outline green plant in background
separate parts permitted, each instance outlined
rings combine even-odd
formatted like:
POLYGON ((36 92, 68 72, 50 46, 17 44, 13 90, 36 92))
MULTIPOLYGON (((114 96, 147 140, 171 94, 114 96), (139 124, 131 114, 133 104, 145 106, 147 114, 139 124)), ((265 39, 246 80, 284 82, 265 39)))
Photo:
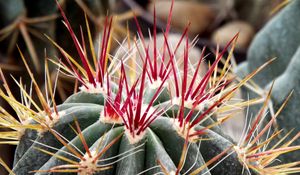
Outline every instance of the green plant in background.
MULTIPOLYGON (((271 97, 271 101, 269 105, 272 110, 273 107, 276 111, 280 107, 290 92, 293 91, 293 94, 286 108, 282 112, 276 121, 276 125, 284 130, 283 133, 287 134, 291 129, 295 129, 297 133, 298 131, 300 121, 298 116, 299 112, 298 105, 299 107, 299 86, 298 88, 300 45, 300 36, 299 38, 300 24, 298 20, 300 16, 300 2, 296 0, 291 2, 267 23, 258 33, 250 46, 247 56, 247 61, 241 64, 236 72, 242 77, 249 71, 253 71, 261 64, 272 57, 276 57, 275 61, 253 79, 253 83, 256 88, 254 91, 243 88, 243 93, 245 98, 249 93, 250 97, 261 96, 265 97, 266 92, 270 87, 273 80, 275 81, 271 97)), ((298 159, 300 153, 298 150, 297 154, 288 154, 290 155, 284 158, 288 161, 294 161, 298 159)), ((249 112, 256 113, 258 107, 252 107, 249 112)), ((299 144, 299 138, 294 144, 299 144)), ((292 139, 292 136, 287 137, 292 139)))
MULTIPOLYGON (((290 146, 299 136, 299 134, 287 141, 281 140, 274 146, 269 147, 269 143, 282 131, 268 132, 275 120, 286 104, 289 97, 283 103, 272 119, 267 120, 263 117, 272 92, 270 89, 263 106, 254 118, 253 123, 247 126, 240 142, 236 143, 220 129, 219 124, 231 117, 232 113, 222 118, 217 118, 217 113, 228 108, 227 103, 232 97, 234 92, 270 63, 271 61, 263 64, 235 85, 230 83, 234 80, 229 78, 230 60, 238 35, 236 35, 220 53, 216 50, 216 59, 203 77, 199 75, 199 69, 206 56, 203 48, 201 56, 195 65, 190 64, 189 57, 189 51, 193 44, 189 42, 187 35, 188 27, 184 31, 180 40, 176 46, 169 45, 168 36, 170 32, 171 8, 166 29, 163 34, 165 39, 162 48, 157 48, 155 24, 153 32, 153 45, 152 50, 144 41, 144 37, 137 21, 139 39, 135 40, 121 59, 116 59, 109 55, 113 18, 107 17, 104 23, 104 29, 97 55, 94 49, 94 43, 88 29, 88 47, 77 38, 59 3, 58 5, 66 27, 74 43, 76 52, 81 61, 77 61, 55 42, 51 40, 61 53, 65 62, 52 60, 59 67, 60 73, 76 78, 81 85, 79 92, 72 95, 61 105, 54 103, 55 88, 52 84, 47 62, 45 66, 46 70, 47 97, 43 95, 23 54, 20 52, 26 68, 32 80, 32 90, 28 90, 21 80, 16 82, 21 91, 22 97, 21 103, 16 99, 2 73, 5 89, 0 91, 0 95, 8 102, 18 116, 18 120, 1 107, 0 125, 11 130, 0 133, 1 138, 5 139, 5 143, 18 145, 15 155, 14 165, 11 174, 55 174, 60 173, 88 175, 95 174, 184 174, 286 174, 299 172, 297 162, 290 164, 284 162, 279 165, 272 163, 282 154, 300 149, 300 146, 290 146), (128 78, 128 73, 125 69, 130 69, 132 64, 137 62, 133 54, 138 52, 143 63, 141 67, 134 65, 139 70, 132 70, 135 74, 135 80, 131 82, 128 78), (185 45, 181 58, 175 57, 179 45, 185 45), (224 58, 225 66, 222 70, 218 70, 218 63, 224 58), (36 95, 42 108, 33 100, 32 95, 36 95), (179 68, 179 59, 183 61, 183 69, 179 68), (223 57, 227 50, 229 50, 228 58, 223 57), (267 125, 261 125, 261 121, 267 121, 267 125), (88 59, 90 53, 92 59, 88 59)), ((90 25, 86 19, 87 30, 90 25)))

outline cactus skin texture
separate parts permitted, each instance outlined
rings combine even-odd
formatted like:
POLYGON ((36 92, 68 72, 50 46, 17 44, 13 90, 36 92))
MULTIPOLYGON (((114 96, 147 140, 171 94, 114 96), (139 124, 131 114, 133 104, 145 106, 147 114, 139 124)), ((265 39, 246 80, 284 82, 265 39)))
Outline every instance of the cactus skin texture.
MULTIPOLYGON (((300 51, 300 37, 299 33, 300 29, 300 24, 299 20, 300 16, 300 1, 295 0, 291 2, 267 23, 258 33, 250 46, 247 57, 247 61, 241 64, 236 71, 239 76, 243 77, 248 72, 256 69, 259 65, 263 64, 266 60, 276 57, 275 61, 263 71, 255 76, 253 80, 264 91, 269 90, 273 81, 275 81, 271 98, 272 100, 274 110, 278 110, 291 91, 294 91, 285 109, 281 113, 277 120, 278 128, 284 128, 284 134, 288 133, 292 128, 299 132, 299 126, 300 122, 299 117, 299 100, 300 96, 299 81, 300 61, 299 63, 300 51)), ((297 151, 292 154, 288 154, 282 158, 286 161, 296 161, 300 155, 300 151, 297 151)), ((266 96, 263 94, 252 93, 254 92, 243 87, 243 93, 245 99, 249 94, 250 98, 260 96, 266 96)), ((250 113, 257 113, 257 106, 250 107, 250 113)), ((294 144, 299 144, 300 142, 298 138, 294 144)), ((291 139, 292 135, 287 138, 291 139)))
MULTIPOLYGON (((12 173, 19 175, 31 173, 38 175, 60 174, 97 175, 115 175, 155 174, 159 173, 169 175, 192 174, 222 175, 262 174, 271 170, 275 173, 276 167, 270 166, 274 159, 283 152, 299 149, 299 147, 274 148, 269 151, 261 148, 270 143, 259 140, 269 128, 273 120, 269 121, 264 130, 258 133, 256 129, 265 111, 265 106, 261 109, 256 118, 257 122, 249 126, 249 131, 239 143, 235 143, 220 129, 219 124, 225 121, 230 115, 220 119, 216 118, 218 110, 226 112, 226 104, 236 90, 267 65, 265 64, 245 77, 240 83, 231 85, 232 80, 227 77, 229 66, 223 69, 217 77, 218 64, 228 50, 233 51, 238 35, 235 36, 221 52, 216 54, 216 59, 203 77, 198 74, 201 63, 205 57, 205 47, 202 51, 201 57, 195 66, 189 64, 189 49, 193 44, 189 42, 187 35, 188 27, 184 32, 178 45, 182 44, 185 48, 181 58, 175 58, 176 49, 168 45, 168 37, 172 13, 172 6, 166 29, 164 33, 165 42, 162 48, 156 48, 156 26, 153 30, 154 47, 153 58, 148 56, 150 51, 143 41, 141 30, 137 21, 139 40, 134 44, 142 44, 143 48, 141 56, 143 61, 138 74, 133 82, 127 79, 129 72, 125 72, 125 66, 129 66, 132 61, 130 55, 122 60, 113 60, 108 64, 109 47, 112 18, 107 17, 105 22, 101 45, 97 61, 92 64, 75 34, 60 5, 57 4, 67 29, 70 34, 82 64, 75 61, 62 48, 58 47, 67 64, 60 65, 62 71, 74 77, 81 83, 80 92, 73 94, 61 106, 54 103, 50 106, 43 97, 22 53, 21 56, 33 82, 33 86, 43 108, 35 112, 15 102, 5 81, 6 94, 0 90, 0 95, 15 107, 16 112, 21 111, 21 115, 26 114, 32 114, 28 121, 23 126, 25 130, 21 131, 12 173), (170 59, 159 62, 159 55, 167 54, 170 59), (180 61, 183 65, 183 71, 177 67, 180 61), (266 162, 263 166, 259 162, 266 162)), ((6 126, 2 119, 0 114, 0 124, 6 126)), ((283 164, 279 171, 286 172, 283 164)), ((94 48, 93 43, 89 38, 90 47, 94 48)), ((53 91, 48 90, 53 101, 53 91)), ((23 93, 28 97, 25 90, 20 86, 23 93)), ((10 129, 18 130, 13 124, 10 129)), ((285 165, 292 168, 297 165, 285 165)), ((91 55, 96 55, 92 48, 91 55)), ((230 60, 230 53, 225 62, 230 60)), ((5 115, 9 114, 2 111, 5 115)))

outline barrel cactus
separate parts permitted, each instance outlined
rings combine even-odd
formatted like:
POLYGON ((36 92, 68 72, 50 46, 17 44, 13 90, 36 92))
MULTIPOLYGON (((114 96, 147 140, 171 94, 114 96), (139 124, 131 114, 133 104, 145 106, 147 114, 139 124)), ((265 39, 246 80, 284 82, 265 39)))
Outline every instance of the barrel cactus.
MULTIPOLYGON (((271 97, 271 101, 269 105, 271 109, 276 110, 280 107, 289 93, 293 91, 291 98, 286 108, 282 112, 276 123, 277 127, 284 130, 281 136, 282 137, 292 129, 299 131, 299 117, 297 117, 299 113, 298 107, 299 103, 299 91, 298 80, 300 48, 300 36, 299 38, 300 24, 298 20, 300 16, 300 2, 296 0, 291 2, 276 15, 259 31, 251 45, 247 57, 247 61, 241 64, 239 68, 235 71, 242 77, 249 71, 253 71, 261 64, 267 60, 276 57, 273 63, 254 78, 253 82, 256 88, 251 89, 243 88, 243 93, 245 97, 249 96, 254 97, 261 96, 265 98, 266 96, 266 92, 270 88, 273 81, 275 81, 271 97)), ((299 151, 284 157, 288 161, 294 161, 298 159, 300 152, 299 151)), ((255 113, 257 110, 257 106, 250 108, 250 112, 255 113)), ((294 142, 300 144, 299 139, 294 142)), ((290 140, 293 136, 289 136, 290 140)))
POLYGON ((78 92, 73 94, 61 105, 56 104, 54 98, 55 94, 49 76, 46 76, 47 96, 43 95, 22 53, 21 56, 32 80, 33 91, 28 92, 22 82, 16 81, 23 97, 21 102, 16 100, 1 72, 5 90, 1 90, 0 94, 11 106, 19 118, 19 121, 1 107, 0 124, 11 130, 1 137, 9 143, 18 145, 16 150, 14 164, 10 174, 58 174, 62 173, 86 175, 99 174, 211 174, 248 174, 287 173, 298 172, 297 164, 273 164, 274 160, 282 154, 299 149, 299 146, 289 146, 300 135, 287 142, 280 141, 275 147, 268 147, 269 142, 280 133, 268 133, 279 112, 285 107, 286 100, 278 111, 259 132, 257 128, 261 124, 271 92, 268 93, 265 104, 254 118, 255 122, 247 127, 243 139, 237 144, 220 129, 219 124, 225 121, 231 114, 222 118, 218 118, 217 112, 228 109, 226 103, 232 96, 234 92, 257 73, 270 63, 265 63, 233 86, 229 63, 238 35, 234 36, 222 52, 216 52, 216 59, 203 77, 198 76, 199 68, 205 57, 205 47, 196 65, 190 65, 189 60, 189 50, 193 44, 189 42, 187 35, 188 26, 177 46, 170 46, 168 42, 171 14, 164 34, 165 40, 162 48, 156 48, 156 28, 153 29, 153 50, 149 50, 149 46, 144 43, 144 37, 139 28, 138 32, 140 39, 135 41, 122 59, 116 59, 109 56, 108 51, 111 40, 111 32, 112 18, 106 17, 99 53, 95 54, 92 38, 89 37, 90 51, 93 59, 88 59, 87 49, 80 43, 64 13, 58 4, 67 29, 74 42, 75 48, 81 61, 82 65, 74 59, 61 47, 53 41, 67 63, 51 61, 59 66, 60 72, 76 78, 81 84, 78 92), (143 65, 132 71, 137 78, 133 81, 128 80, 126 68, 136 61, 131 52, 139 52, 143 65), (217 65, 225 56, 227 49, 231 49, 225 61, 225 67, 220 72, 217 65), (185 48, 181 58, 175 58, 178 46, 183 44, 185 48), (38 95, 39 102, 35 102, 32 98, 32 94, 38 95), (183 70, 179 69, 179 64, 182 60, 183 70), (269 135, 266 140, 261 136, 269 135))

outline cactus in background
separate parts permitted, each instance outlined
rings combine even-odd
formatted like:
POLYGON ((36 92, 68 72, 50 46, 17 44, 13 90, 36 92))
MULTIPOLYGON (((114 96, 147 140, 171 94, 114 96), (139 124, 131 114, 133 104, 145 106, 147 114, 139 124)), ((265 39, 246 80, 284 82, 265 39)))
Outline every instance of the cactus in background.
POLYGON ((0 31, 2 51, 1 51, 4 57, 12 64, 19 62, 13 57, 15 56, 14 49, 17 43, 24 52, 31 59, 29 60, 31 68, 36 73, 42 75, 43 71, 43 62, 45 55, 45 49, 47 49, 47 53, 51 56, 54 56, 55 54, 53 47, 45 40, 44 33, 52 37, 55 37, 55 25, 56 13, 57 9, 54 1, 50 0, 45 0, 36 2, 29 0, 21 1, 17 1, 1 2, 0 6, 3 10, 2 11, 6 15, 1 15, 1 33, 0 31), (45 9, 45 4, 47 5, 45 9))
MULTIPOLYGON (((67 18, 62 9, 58 4, 66 27, 74 43, 76 52, 81 61, 77 61, 53 40, 51 40, 60 52, 66 62, 51 60, 58 66, 61 72, 69 76, 75 77, 80 84, 80 92, 73 94, 61 105, 56 104, 54 98, 55 86, 52 87, 49 72, 48 63, 45 64, 48 97, 44 97, 22 52, 21 56, 32 80, 33 89, 28 92, 25 86, 20 82, 16 81, 23 97, 21 102, 16 100, 1 72, 5 90, 0 90, 1 97, 7 101, 14 110, 19 119, 15 119, 1 107, 0 125, 11 130, 0 133, 0 137, 8 143, 18 145, 15 155, 15 161, 11 174, 56 174, 61 173, 87 175, 98 174, 154 174, 158 173, 167 174, 264 174, 268 173, 275 174, 300 172, 296 164, 273 164, 274 160, 279 156, 288 152, 300 149, 300 146, 289 146, 299 135, 286 142, 281 141, 274 147, 267 146, 280 132, 268 133, 275 119, 286 104, 286 100, 277 112, 260 131, 256 130, 263 120, 271 94, 271 89, 263 106, 254 118, 255 122, 247 127, 243 137, 239 143, 233 142, 218 126, 232 115, 230 113, 222 118, 216 118, 218 111, 225 111, 232 106, 225 105, 232 98, 234 92, 271 62, 265 63, 234 85, 230 84, 233 80, 228 76, 230 65, 230 60, 238 35, 236 35, 220 53, 216 50, 216 58, 203 77, 199 75, 199 69, 206 56, 204 47, 200 58, 195 65, 190 64, 189 50, 194 44, 189 42, 187 35, 188 26, 176 46, 169 45, 168 34, 169 36, 172 7, 170 12, 166 30, 164 32, 164 43, 161 48, 157 48, 156 37, 156 25, 153 30, 153 48, 145 44, 143 35, 137 21, 139 39, 132 42, 128 36, 129 49, 120 60, 108 55, 111 41, 112 18, 106 17, 99 51, 96 55, 92 38, 88 37, 89 49, 77 38, 67 18), (126 69, 136 62, 133 56, 137 51, 142 61, 142 67, 136 66, 134 81, 129 81, 126 69), (180 58, 175 57, 179 45, 184 45, 184 50, 180 58), (225 67, 220 71, 217 66, 225 58, 225 67), (32 99, 31 94, 36 94, 42 107, 32 99), (230 49, 227 59, 223 56, 230 49), (179 64, 184 64, 181 70, 179 64), (262 137, 268 135, 267 139, 262 137)), ((235 106, 244 106, 241 104, 229 104, 235 106)), ((88 20, 85 25, 89 28, 88 20)))
MULTIPOLYGON (((53 47, 45 35, 51 38, 65 48, 69 53, 73 53, 75 51, 70 37, 65 33, 64 26, 58 16, 55 0, 42 0, 38 1, 26 0, 18 0, 16 1, 0 2, 1 17, 0 18, 0 46, 1 68, 7 71, 13 72, 15 77, 22 77, 25 82, 30 82, 29 76, 22 76, 27 73, 25 68, 19 65, 18 52, 15 46, 18 45, 24 54, 33 73, 39 75, 36 78, 40 86, 44 86, 43 82, 44 72, 44 62, 45 58, 57 58, 61 57, 57 53, 57 49, 53 47)), ((59 1, 72 20, 72 25, 76 27, 74 31, 78 36, 81 32, 80 25, 85 22, 84 11, 87 15, 88 19, 92 21, 92 25, 90 27, 92 37, 97 36, 102 32, 105 16, 109 11, 111 16, 115 14, 112 10, 116 2, 114 1, 106 1, 90 0, 86 1, 80 0, 74 1, 66 0, 64 1, 59 1)), ((58 87, 58 92, 63 100, 73 91, 71 82, 68 86, 65 81, 66 77, 60 75, 57 87, 58 87)), ((112 33, 120 34, 120 25, 117 25, 112 33)), ((117 22, 131 17, 133 17, 125 13, 125 18, 120 14, 121 19, 115 21, 117 22)), ((49 65, 50 72, 53 72, 55 67, 51 65, 49 65)), ((86 32, 83 32, 84 36, 87 38, 86 32)))
MULTIPOLYGON (((291 98, 287 106, 280 115, 277 120, 276 125, 284 130, 283 134, 287 134, 291 129, 295 129, 297 133, 300 123, 298 115, 299 115, 298 105, 299 107, 299 81, 297 77, 299 77, 299 71, 300 41, 300 37, 299 33, 300 29, 300 24, 298 19, 300 18, 300 1, 292 1, 266 24, 256 36, 249 49, 246 62, 242 63, 236 72, 242 77, 249 71, 253 71, 261 64, 272 57, 276 57, 274 62, 259 74, 254 77, 253 82, 256 88, 249 91, 247 88, 243 88, 243 92, 246 99, 248 94, 252 97, 259 96, 266 97, 266 92, 270 87, 273 81, 275 81, 271 98, 270 108, 276 110, 280 107, 290 92, 293 91, 291 98)), ((288 155, 284 158, 288 161, 294 161, 298 159, 300 153, 298 150, 296 153, 288 155)), ((258 107, 249 108, 251 113, 256 113, 258 107)), ((295 140, 295 144, 300 144, 299 140, 295 140)), ((292 135, 287 138, 292 138, 292 135)))

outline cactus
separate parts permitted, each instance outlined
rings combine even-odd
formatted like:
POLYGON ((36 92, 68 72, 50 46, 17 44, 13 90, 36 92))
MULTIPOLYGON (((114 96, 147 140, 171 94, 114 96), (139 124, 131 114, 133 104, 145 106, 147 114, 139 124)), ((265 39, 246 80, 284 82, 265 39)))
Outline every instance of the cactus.
MULTIPOLYGON (((282 112, 278 118, 276 123, 278 128, 282 128, 284 130, 283 135, 287 134, 292 129, 299 131, 298 127, 300 122, 297 116, 299 111, 297 107, 299 97, 298 78, 297 80, 299 69, 300 39, 299 35, 300 25, 298 19, 300 16, 300 1, 292 1, 268 22, 259 32, 256 36, 251 45, 247 57, 247 61, 237 70, 242 78, 243 76, 243 71, 246 72, 254 70, 261 64, 272 57, 276 57, 275 61, 268 67, 255 77, 254 77, 253 81, 260 89, 258 93, 254 93, 245 88, 243 89, 244 97, 249 93, 251 97, 260 96, 265 97, 265 91, 271 88, 272 81, 275 81, 271 98, 271 102, 269 106, 275 110, 277 110, 282 104, 291 91, 293 91, 292 96, 286 108, 282 112)), ((293 154, 289 154, 283 158, 288 161, 296 161, 300 154, 299 150, 293 154)), ((258 107, 249 108, 251 113, 256 113, 258 107)), ((300 144, 299 140, 295 140, 295 144, 300 144)), ((287 138, 292 138, 292 135, 287 138)))
MULTIPOLYGON (((16 81, 23 97, 21 102, 17 101, 1 71, 1 77, 4 81, 4 90, 0 90, 0 94, 13 108, 19 119, 14 119, 13 115, 1 108, 0 125, 10 129, 9 133, 1 132, 0 137, 9 143, 18 145, 15 155, 15 161, 11 174, 57 174, 61 173, 87 175, 98 174, 179 174, 245 174, 288 173, 299 172, 295 164, 273 164, 274 160, 281 155, 299 149, 299 146, 289 146, 294 139, 286 143, 280 142, 274 147, 269 148, 268 143, 280 133, 268 133, 275 119, 286 104, 286 100, 275 115, 268 122, 261 131, 257 131, 257 127, 261 123, 272 91, 268 92, 267 99, 255 118, 253 124, 249 125, 242 140, 237 144, 220 129, 219 124, 229 118, 230 114, 222 118, 217 118, 218 111, 226 111, 226 104, 236 90, 248 81, 270 63, 265 63, 234 85, 230 84, 233 80, 229 76, 230 67, 229 63, 238 35, 235 36, 221 52, 216 54, 216 59, 203 77, 199 77, 199 68, 205 57, 205 47, 198 62, 194 65, 189 64, 189 49, 194 44, 189 42, 187 35, 187 27, 176 47, 169 45, 168 39, 171 17, 171 8, 166 30, 163 34, 165 39, 162 48, 157 48, 156 37, 156 26, 153 30, 153 50, 149 50, 149 46, 144 43, 144 37, 137 21, 139 38, 121 59, 111 58, 108 53, 111 37, 112 18, 106 17, 99 55, 95 54, 92 38, 88 37, 92 59, 88 59, 87 49, 78 40, 67 18, 58 3, 66 27, 71 36, 82 65, 52 40, 53 44, 58 48, 67 63, 51 61, 59 66, 61 72, 76 78, 81 84, 80 91, 69 97, 64 103, 57 105, 54 100, 54 90, 52 86, 47 63, 45 64, 48 96, 44 97, 22 52, 21 57, 32 80, 33 91, 28 92, 22 82, 16 81), (136 73, 136 79, 132 82, 127 79, 126 67, 135 62, 135 58, 131 57, 132 52, 139 52, 143 64, 136 73), (230 49, 224 68, 218 73, 218 65, 226 52, 230 49), (177 46, 184 45, 184 51, 181 58, 176 58, 177 46), (31 98, 32 93, 37 96, 41 107, 31 98), (179 64, 182 60, 183 70, 179 69, 179 64), (265 134, 270 135, 266 140, 262 139, 265 134)), ((87 29, 89 25, 86 19, 87 29)))

